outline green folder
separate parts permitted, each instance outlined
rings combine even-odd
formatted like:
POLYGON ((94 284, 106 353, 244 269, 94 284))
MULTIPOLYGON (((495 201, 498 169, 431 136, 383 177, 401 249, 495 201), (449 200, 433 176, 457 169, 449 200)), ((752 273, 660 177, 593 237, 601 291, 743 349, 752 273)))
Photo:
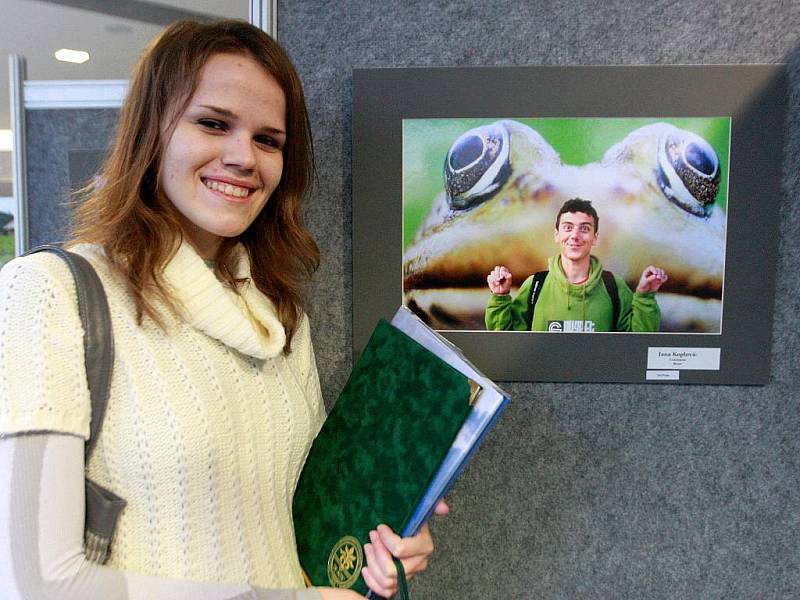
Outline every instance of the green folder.
POLYGON ((398 533, 402 532, 451 446, 471 408, 470 403, 475 387, 468 378, 389 323, 380 320, 310 451, 294 497, 293 512, 299 557, 308 580, 312 585, 351 588, 363 594, 369 590, 359 573, 365 564, 363 547, 369 540, 368 533, 382 522, 398 533))

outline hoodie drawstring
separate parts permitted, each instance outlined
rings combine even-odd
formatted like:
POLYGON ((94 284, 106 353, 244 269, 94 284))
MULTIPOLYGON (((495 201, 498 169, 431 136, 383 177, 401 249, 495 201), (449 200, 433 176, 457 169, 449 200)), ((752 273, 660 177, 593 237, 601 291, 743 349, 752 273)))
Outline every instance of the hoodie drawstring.
POLYGON ((585 283, 581 286, 582 294, 582 331, 586 332, 586 285, 585 283))

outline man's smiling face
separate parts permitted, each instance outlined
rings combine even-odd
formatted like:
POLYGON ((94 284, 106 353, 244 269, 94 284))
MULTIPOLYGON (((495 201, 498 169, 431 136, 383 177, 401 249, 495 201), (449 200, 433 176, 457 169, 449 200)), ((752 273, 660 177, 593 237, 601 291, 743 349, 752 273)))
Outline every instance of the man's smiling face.
POLYGON ((597 233, 593 217, 583 212, 568 212, 560 215, 558 227, 555 231, 554 237, 557 244, 559 244, 562 258, 575 262, 580 262, 588 258, 592 248, 597 243, 597 233))

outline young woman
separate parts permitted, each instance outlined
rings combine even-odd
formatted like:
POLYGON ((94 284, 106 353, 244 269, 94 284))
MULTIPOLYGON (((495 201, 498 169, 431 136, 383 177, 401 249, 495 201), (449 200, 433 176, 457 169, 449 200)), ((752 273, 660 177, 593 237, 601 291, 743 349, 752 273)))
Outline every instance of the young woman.
MULTIPOLYGON (((74 251, 89 259, 102 279, 110 304, 116 353, 110 395, 102 432, 88 465, 84 465, 83 444, 89 433, 90 406, 75 288, 66 264, 51 254, 38 254, 11 261, 0 274, 0 471, 0 598, 118 599, 357 598, 353 592, 323 588, 305 590, 295 545, 291 507, 293 493, 308 450, 325 417, 306 315, 302 311, 303 283, 318 266, 319 251, 302 223, 299 207, 313 168, 309 123, 299 78, 284 51, 262 31, 246 23, 229 21, 206 24, 185 22, 169 27, 147 50, 135 70, 111 152, 96 182, 77 212, 74 251), (126 499, 106 566, 88 561, 84 552, 84 468, 91 479, 126 499)), ((403 540, 382 524, 371 535, 363 577, 373 590, 388 597, 398 586, 390 554, 400 557, 410 575, 425 568, 432 546, 429 531, 403 540)))

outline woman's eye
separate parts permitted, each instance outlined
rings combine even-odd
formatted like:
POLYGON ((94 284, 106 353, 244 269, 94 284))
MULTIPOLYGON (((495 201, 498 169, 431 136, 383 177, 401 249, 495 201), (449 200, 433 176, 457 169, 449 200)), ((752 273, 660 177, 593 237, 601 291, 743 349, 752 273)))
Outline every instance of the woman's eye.
POLYGON ((265 146, 275 148, 280 148, 278 141, 274 137, 268 136, 257 136, 255 139, 256 143, 265 146))
POLYGON ((225 130, 225 125, 223 122, 213 119, 198 119, 198 124, 205 128, 214 130, 218 130, 222 131, 225 130))

